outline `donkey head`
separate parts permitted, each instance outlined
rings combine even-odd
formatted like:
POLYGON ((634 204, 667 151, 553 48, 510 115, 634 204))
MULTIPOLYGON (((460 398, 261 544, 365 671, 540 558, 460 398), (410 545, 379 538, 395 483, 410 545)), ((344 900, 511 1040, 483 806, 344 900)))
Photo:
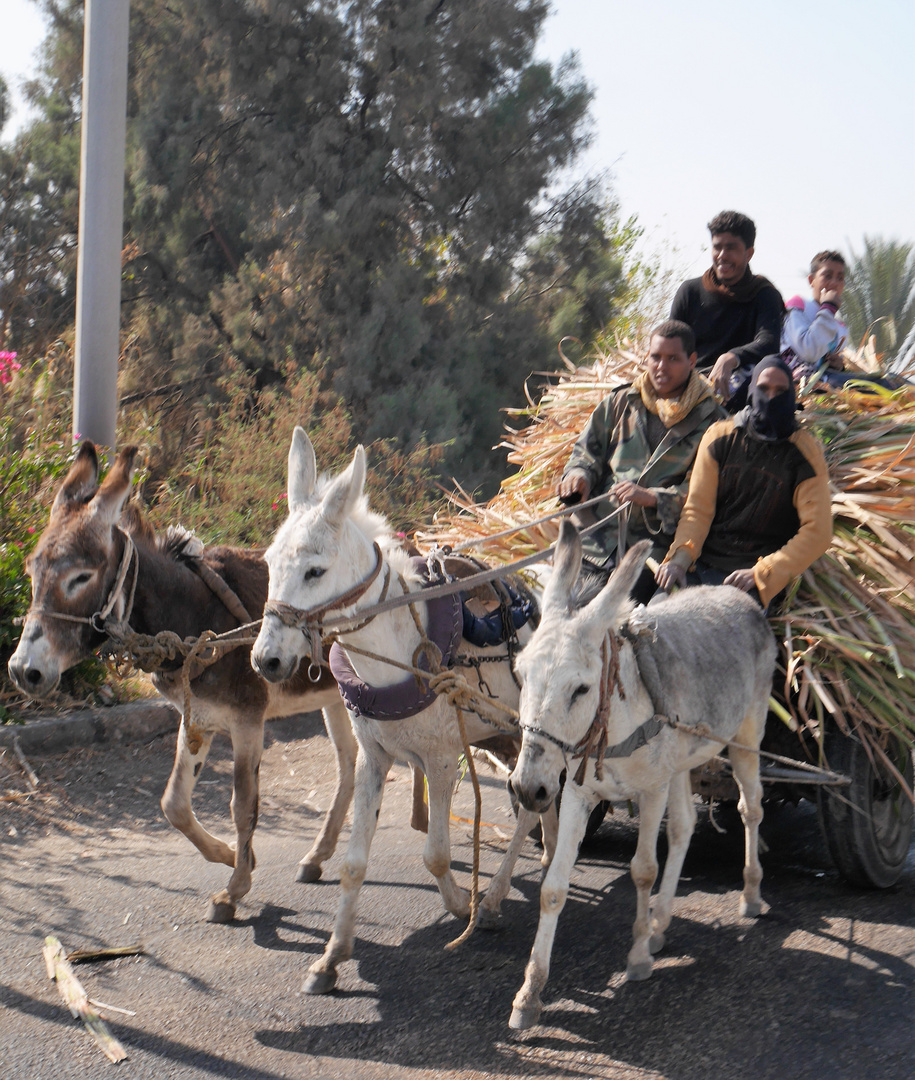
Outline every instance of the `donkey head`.
MULTIPOLYGON (((353 587, 373 567, 371 541, 350 518, 356 509, 364 506, 363 493, 366 470, 364 449, 357 446, 351 465, 332 481, 318 484, 314 449, 303 428, 295 427, 288 459, 288 516, 264 556, 269 570, 268 603, 284 604, 303 612, 318 607, 353 587)), ((308 645, 302 631, 288 626, 267 610, 251 654, 252 666, 261 676, 274 683, 292 677, 308 645)))
MULTIPOLYGON (((94 445, 86 440, 81 447, 52 504, 49 523, 25 565, 32 584, 32 602, 17 649, 8 663, 9 675, 19 688, 34 697, 44 697, 57 686, 62 672, 84 658, 104 641, 105 636, 85 621, 104 606, 117 575, 124 543, 116 528, 131 488, 136 447, 122 449, 103 483, 98 487, 98 458, 94 445)), ((121 614, 116 604, 114 614, 121 614)))
POLYGON ((604 588, 586 605, 581 606, 576 590, 581 565, 582 547, 576 528, 564 520, 555 554, 553 574, 544 592, 542 621, 516 661, 516 670, 522 683, 520 706, 522 750, 507 783, 524 808, 543 813, 558 795, 562 771, 570 764, 570 750, 585 737, 599 708, 603 670, 601 646, 607 631, 616 628, 630 612, 632 605, 629 594, 643 568, 651 542, 638 543, 628 552, 604 588))

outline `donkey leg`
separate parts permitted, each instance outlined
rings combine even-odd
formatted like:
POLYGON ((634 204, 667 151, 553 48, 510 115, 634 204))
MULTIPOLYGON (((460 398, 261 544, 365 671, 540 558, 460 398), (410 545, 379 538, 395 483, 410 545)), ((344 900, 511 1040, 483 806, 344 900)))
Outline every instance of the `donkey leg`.
MULTIPOLYGON (((743 877, 744 883, 739 909, 740 916, 755 917, 761 913, 762 901, 760 887, 763 873, 759 855, 759 827, 763 817, 762 800, 762 786, 759 776, 759 754, 730 746, 728 753, 740 791, 738 806, 744 825, 745 833, 745 861, 743 877)), ((745 745, 758 745, 761 737, 763 721, 746 721, 735 739, 745 745)))
POLYGON ((321 877, 323 863, 334 853, 346 814, 352 801, 357 745, 348 713, 342 701, 325 707, 322 711, 327 732, 335 749, 337 777, 335 790, 331 806, 325 817, 320 831, 311 848, 299 864, 297 882, 315 882, 321 877))
POLYGON ((411 765, 412 787, 411 819, 410 824, 412 829, 424 833, 428 833, 428 809, 426 803, 426 779, 421 769, 415 765, 411 765))
POLYGON ((376 828, 386 777, 393 763, 393 757, 384 752, 380 746, 373 744, 367 751, 365 745, 360 745, 356 763, 352 827, 340 879, 341 892, 333 931, 322 957, 311 965, 302 987, 303 992, 309 994, 322 994, 330 992, 336 983, 338 964, 352 956, 355 921, 359 893, 365 877, 369 853, 376 828))
POLYGON ((567 784, 559 817, 559 825, 555 856, 547 872, 540 894, 540 916, 537 932, 522 986, 514 998, 509 1025, 512 1030, 525 1030, 538 1023, 542 1010, 541 992, 549 975, 551 954, 559 917, 567 898, 570 878, 586 826, 590 809, 587 803, 576 795, 571 784, 567 784))
POLYGON ((428 830, 423 853, 423 860, 426 867, 436 880, 446 911, 458 918, 466 918, 470 912, 470 894, 458 885, 451 869, 450 818, 452 800, 457 773, 457 759, 450 754, 446 756, 436 755, 423 762, 428 784, 429 812, 428 830))
POLYGON ((668 853, 659 891, 651 905, 651 935, 649 943, 650 952, 655 955, 664 947, 666 931, 671 921, 671 909, 687 851, 694 831, 697 815, 692 799, 689 770, 685 770, 673 775, 669 789, 667 827, 668 853))
POLYGON ((662 791, 641 794, 639 798, 639 811, 640 823, 636 853, 630 865, 630 872, 637 891, 637 911, 633 929, 633 945, 628 955, 626 976, 629 981, 641 981, 650 977, 653 964, 649 943, 651 934, 650 917, 650 894, 657 876, 657 839, 667 800, 668 794, 666 786, 662 791))
POLYGON ((223 863, 230 866, 235 865, 235 855, 230 845, 209 833, 199 822, 193 812, 191 798, 194 787, 208 755, 215 732, 202 729, 193 724, 187 725, 183 718, 178 733, 174 765, 160 804, 166 819, 195 845, 207 861, 223 863))
POLYGON ((259 771, 263 748, 263 722, 255 724, 234 725, 231 732, 233 751, 233 793, 231 803, 231 811, 236 833, 234 869, 226 889, 213 896, 207 921, 221 923, 234 919, 237 902, 250 891, 252 874, 255 864, 252 842, 258 818, 259 798, 259 771))
POLYGON ((541 858, 541 865, 546 869, 551 863, 556 850, 558 831, 558 812, 554 801, 540 817, 543 848, 543 854, 541 858))
POLYGON ((519 806, 516 827, 509 845, 504 854, 498 870, 491 880, 485 896, 480 905, 477 925, 483 929, 493 929, 498 925, 500 916, 500 906, 510 890, 513 871, 517 858, 526 839, 537 821, 536 813, 519 806))

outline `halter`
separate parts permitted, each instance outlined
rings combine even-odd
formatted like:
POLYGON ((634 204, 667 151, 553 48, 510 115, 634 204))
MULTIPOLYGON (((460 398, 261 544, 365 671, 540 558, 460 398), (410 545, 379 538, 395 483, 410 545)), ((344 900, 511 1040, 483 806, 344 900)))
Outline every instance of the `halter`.
POLYGON ((134 542, 129 534, 119 526, 115 527, 124 539, 125 545, 118 571, 114 582, 103 607, 87 617, 72 615, 47 609, 30 610, 27 617, 38 616, 54 618, 65 621, 69 621, 91 626, 97 633, 108 634, 106 625, 108 618, 121 596, 131 564, 134 563, 134 572, 129 594, 126 599, 125 608, 120 623, 124 624, 128 622, 134 603, 139 571, 139 560, 134 542))
MULTIPOLYGON (((376 562, 369 574, 354 586, 319 606, 307 609, 300 609, 286 602, 268 600, 263 609, 263 617, 273 616, 289 628, 300 630, 306 638, 309 644, 311 659, 308 669, 308 677, 313 682, 317 682, 320 676, 323 659, 323 642, 320 627, 320 620, 327 612, 356 603, 368 590, 377 578, 384 565, 385 574, 380 601, 386 597, 391 577, 390 569, 385 562, 378 542, 372 542, 376 562)), ((369 624, 375 616, 373 615, 343 631, 337 631, 337 635, 351 633, 369 624)))
POLYGON ((592 753, 596 756, 595 774, 598 781, 603 779, 603 761, 607 758, 626 758, 645 745, 671 722, 667 717, 656 712, 631 733, 626 739, 612 746, 607 746, 609 712, 612 694, 615 688, 624 701, 625 693, 619 678, 619 653, 620 639, 610 630, 601 644, 602 671, 598 707, 589 728, 577 743, 571 744, 534 725, 519 723, 521 730, 550 741, 561 750, 566 761, 582 758, 573 780, 580 786, 583 782, 587 762, 592 753))

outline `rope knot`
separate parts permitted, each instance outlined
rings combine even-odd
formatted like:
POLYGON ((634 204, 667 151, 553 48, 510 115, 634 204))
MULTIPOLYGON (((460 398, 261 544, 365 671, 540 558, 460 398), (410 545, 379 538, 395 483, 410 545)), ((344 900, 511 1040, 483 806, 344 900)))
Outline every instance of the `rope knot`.
POLYGON ((446 696, 453 707, 471 711, 477 696, 462 673, 454 669, 445 669, 433 675, 429 680, 429 686, 436 694, 446 696))

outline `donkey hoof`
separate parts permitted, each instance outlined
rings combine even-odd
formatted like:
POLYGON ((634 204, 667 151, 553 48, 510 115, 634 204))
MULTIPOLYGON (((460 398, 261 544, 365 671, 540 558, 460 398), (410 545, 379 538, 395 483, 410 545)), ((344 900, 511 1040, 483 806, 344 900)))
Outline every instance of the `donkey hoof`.
POLYGON ((337 978, 336 970, 317 970, 309 971, 302 986, 302 993, 310 995, 325 995, 334 989, 337 978))
POLYGON ((234 920, 236 912, 236 905, 230 901, 219 901, 214 899, 210 905, 206 921, 212 923, 223 924, 228 923, 234 920))
POLYGON ((296 877, 296 881, 300 883, 313 883, 320 879, 322 871, 320 865, 308 863, 300 863, 296 877))
POLYGON ((649 960, 644 962, 634 963, 629 963, 627 967, 626 976, 627 980, 633 982, 638 982, 647 980, 652 975, 652 962, 649 960))
POLYGON ((492 931, 502 928, 502 920, 499 910, 492 910, 481 907, 478 912, 476 927, 483 930, 492 931))
POLYGON ((739 908, 739 913, 741 917, 754 918, 760 916, 762 908, 762 903, 758 900, 751 900, 741 897, 739 908))
POLYGON ((665 948, 666 940, 666 935, 662 932, 656 932, 650 937, 649 944, 649 950, 653 956, 665 948))
POLYGON ((510 1029, 518 1031, 526 1030, 538 1024, 542 1009, 539 1005, 525 1008, 513 1007, 509 1023, 510 1029))

